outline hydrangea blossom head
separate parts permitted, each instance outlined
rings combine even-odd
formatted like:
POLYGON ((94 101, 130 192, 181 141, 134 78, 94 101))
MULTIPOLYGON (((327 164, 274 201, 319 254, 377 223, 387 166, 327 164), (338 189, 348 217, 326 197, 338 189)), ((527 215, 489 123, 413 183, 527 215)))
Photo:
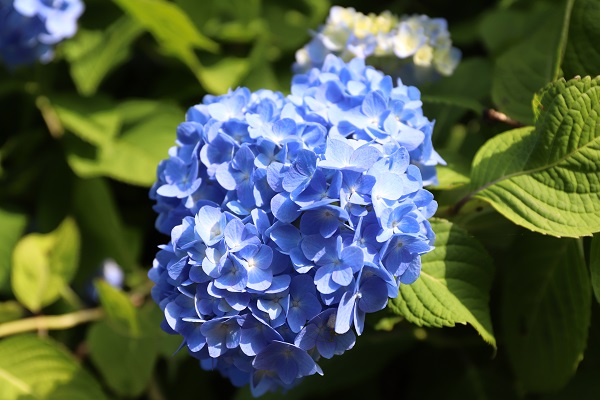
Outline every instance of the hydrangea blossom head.
POLYGON ((304 72, 313 67, 321 68, 327 54, 334 54, 347 61, 356 57, 367 59, 367 63, 393 76, 402 78, 404 82, 413 84, 433 79, 440 75, 446 76, 451 75, 461 59, 461 51, 453 47, 446 20, 439 18, 432 19, 424 15, 403 16, 398 18, 387 11, 379 15, 372 14, 366 15, 349 8, 334 6, 330 11, 327 21, 314 35, 312 40, 296 53, 295 71, 304 72))
POLYGON ((397 296, 400 284, 410 284, 419 277, 421 256, 431 250, 435 236, 428 221, 438 208, 432 194, 423 188, 424 174, 440 160, 431 145, 432 122, 422 115, 418 89, 398 84, 357 58, 349 63, 329 54, 320 68, 294 77, 290 96, 263 90, 253 93, 242 87, 220 97, 207 96, 202 103, 191 108, 177 131, 177 145, 169 150, 169 158, 160 163, 150 197, 156 200, 157 229, 170 235, 171 241, 160 248, 148 277, 156 283, 152 295, 165 314, 164 329, 182 336, 184 344, 205 369, 217 369, 237 385, 249 384, 254 394, 293 387, 304 376, 323 373, 317 362, 351 350, 363 329, 366 314, 386 308, 388 298, 397 296))
POLYGON ((38 60, 45 63, 50 61, 54 55, 53 48, 59 42, 74 35, 77 29, 77 20, 85 9, 82 0, 0 0, 0 59, 11 68, 21 65, 31 64, 38 60))

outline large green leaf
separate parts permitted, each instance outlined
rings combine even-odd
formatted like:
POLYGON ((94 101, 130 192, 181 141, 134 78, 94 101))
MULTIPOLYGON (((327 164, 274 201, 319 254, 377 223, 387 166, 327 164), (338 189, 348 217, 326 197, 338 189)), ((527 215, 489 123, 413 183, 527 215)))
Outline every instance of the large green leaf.
POLYGON ((124 16, 108 27, 106 31, 90 31, 79 29, 78 33, 73 39, 66 42, 64 46, 65 55, 70 64, 71 75, 81 95, 89 96, 93 95, 102 81, 109 72, 124 62, 129 58, 132 43, 139 37, 143 30, 139 22, 128 17, 124 16))
POLYGON ((56 230, 48 234, 30 234, 22 238, 17 244, 13 253, 13 265, 11 278, 12 288, 17 299, 30 310, 35 312, 57 300, 74 275, 77 269, 79 257, 80 238, 77 226, 71 218, 66 218, 56 230))
MULTIPOLYGON (((503 53, 497 60, 493 76, 492 87, 492 98, 498 109, 512 118, 525 124, 531 123, 533 119, 531 103, 534 94, 548 83, 556 78, 556 66, 559 61, 559 49, 563 32, 565 5, 554 7, 545 13, 543 21, 525 36, 524 40, 503 53)), ((530 22, 529 28, 533 27, 530 22)))
POLYGON ((594 235, 591 243, 590 260, 591 281, 595 296, 598 302, 600 303, 600 235, 594 235))
MULTIPOLYGON (((85 178, 90 178, 100 176, 107 176, 131 184, 143 186, 149 186, 154 182, 156 167, 161 159, 166 158, 168 149, 174 144, 176 126, 183 120, 183 112, 174 104, 153 101, 137 100, 129 100, 118 105, 112 104, 111 111, 116 117, 123 131, 112 138, 105 138, 101 141, 92 141, 94 148, 81 141, 67 138, 67 159, 71 167, 78 176, 85 178)), ((86 137, 79 126, 71 126, 70 129, 80 137, 86 137)), ((84 114, 73 108, 68 111, 79 118, 86 118, 84 114)))
POLYGON ((5 339, 0 342, 0 398, 4 400, 102 400, 106 398, 99 385, 73 358, 70 354, 49 339, 41 339, 33 336, 25 335, 5 339))
POLYGON ((538 99, 535 128, 527 127, 509 131, 491 139, 481 148, 473 161, 471 180, 476 196, 492 204, 495 209, 517 224, 535 231, 556 236, 576 237, 593 233, 600 230, 600 133, 600 79, 587 78, 567 81, 560 80, 549 85, 544 89, 538 99))
POLYGON ((600 24, 598 24, 600 17, 600 3, 596 0, 576 0, 573 7, 567 45, 562 66, 563 71, 565 78, 571 78, 577 75, 588 75, 595 76, 600 73, 600 48, 597 46, 600 41, 600 24))
POLYGON ((509 359, 521 385, 527 392, 541 392, 557 390, 566 384, 575 371, 583 356, 590 322, 591 292, 589 277, 579 242, 574 239, 558 239, 532 234, 521 239, 515 253, 515 261, 503 267, 505 279, 503 286, 502 315, 504 340, 509 359))
POLYGON ((11 264, 11 257, 14 247, 24 231, 27 221, 27 216, 19 211, 0 206, 0 290, 6 286, 10 274, 11 264))
POLYGON ((89 347, 91 360, 101 373, 109 387, 122 396, 135 397, 140 395, 147 386, 153 372, 159 349, 159 343, 157 337, 158 326, 149 325, 150 319, 145 319, 142 314, 140 321, 143 335, 131 336, 116 330, 106 322, 95 323, 88 332, 87 341, 89 347))
POLYGON ((401 285, 398 298, 390 300, 388 308, 403 316, 409 321, 420 326, 433 327, 453 326, 458 323, 471 325, 477 330, 484 340, 495 347, 496 343, 492 327, 488 302, 494 272, 491 258, 481 244, 460 227, 445 220, 431 220, 432 227, 436 235, 435 249, 422 257, 422 269, 420 278, 412 285, 401 285))

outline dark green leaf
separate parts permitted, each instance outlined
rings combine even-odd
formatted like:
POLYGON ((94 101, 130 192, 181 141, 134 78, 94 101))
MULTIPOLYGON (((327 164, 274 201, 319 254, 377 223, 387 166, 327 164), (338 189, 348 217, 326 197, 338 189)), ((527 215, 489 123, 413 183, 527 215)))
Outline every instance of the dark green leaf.
POLYGON ((444 220, 432 220, 432 227, 436 235, 435 249, 422 257, 422 269, 420 278, 412 285, 401 285, 398 298, 390 300, 388 308, 418 326, 434 327, 453 326, 458 323, 471 325, 477 330, 484 340, 495 347, 496 343, 492 327, 488 302, 494 272, 491 258, 481 244, 460 227, 444 220))
POLYGON ((125 271, 132 272, 136 264, 115 200, 106 181, 101 178, 77 180, 74 190, 74 200, 75 214, 83 236, 83 260, 94 267, 98 267, 106 258, 113 258, 125 271))
POLYGON ((600 234, 595 234, 591 242, 590 261, 591 281, 595 296, 597 301, 600 303, 600 234))
POLYGON ((430 85, 422 88, 424 100, 424 113, 428 118, 436 121, 433 136, 434 143, 444 143, 454 125, 471 109, 476 109, 476 112, 481 112, 481 103, 489 94, 491 83, 491 66, 489 61, 482 58, 470 58, 462 61, 452 75, 430 85), (444 99, 446 103, 439 101, 429 102, 425 100, 432 98, 444 99), (456 104, 450 104, 447 100, 452 100, 456 104))
POLYGON ((145 390, 151 377, 158 354, 158 345, 155 333, 156 327, 143 327, 144 335, 137 337, 123 335, 104 322, 94 324, 89 330, 87 339, 91 360, 101 373, 109 387, 122 396, 137 397, 145 390))
POLYGON ((600 48, 597 46, 600 41, 600 24, 598 24, 600 16, 600 3, 596 0, 576 0, 573 7, 568 36, 568 40, 562 66, 565 78, 571 78, 577 75, 588 75, 595 76, 600 73, 600 48))
POLYGON ((534 28, 520 43, 512 47, 498 58, 495 67, 492 84, 492 98, 499 110, 513 119, 525 124, 529 124, 533 121, 532 100, 534 94, 548 83, 555 79, 556 65, 558 61, 561 37, 564 20, 565 6, 561 5, 546 12, 543 19, 543 23, 534 28))
POLYGON ((528 392, 547 392, 557 390, 566 384, 575 371, 582 357, 586 345, 590 321, 591 289, 589 278, 579 241, 572 239, 557 239, 536 235, 531 235, 519 240, 515 253, 516 257, 510 265, 504 265, 505 280, 503 286, 502 316, 504 339, 510 362, 522 387, 528 392))

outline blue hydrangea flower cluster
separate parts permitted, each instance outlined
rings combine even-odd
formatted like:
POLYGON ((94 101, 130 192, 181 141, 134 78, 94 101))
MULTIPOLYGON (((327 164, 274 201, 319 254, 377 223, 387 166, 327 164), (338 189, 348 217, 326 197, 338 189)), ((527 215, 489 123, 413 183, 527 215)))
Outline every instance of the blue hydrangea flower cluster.
POLYGON ((183 336, 183 344, 205 369, 217 369, 236 385, 250 384, 254 395, 295 385, 303 376, 322 373, 317 361, 349 351, 363 330, 365 315, 385 308, 389 298, 397 296, 400 284, 410 284, 419 277, 422 255, 432 250, 435 236, 428 221, 438 208, 432 194, 424 188, 424 172, 429 182, 434 179, 433 166, 441 160, 430 144, 433 125, 422 113, 419 90, 399 84, 395 88, 391 77, 365 65, 361 58, 348 62, 329 54, 322 67, 294 77, 290 96, 263 90, 253 93, 242 87, 222 96, 206 96, 203 103, 189 109, 185 121, 177 128, 177 146, 170 149, 169 158, 160 163, 150 197, 156 200, 157 229, 170 235, 171 241, 160 248, 148 277, 156 284, 151 294, 164 312, 163 330, 183 336))
POLYGON ((439 18, 432 19, 425 15, 404 16, 397 18, 387 11, 379 15, 372 14, 366 15, 349 8, 335 6, 330 9, 329 17, 310 42, 296 53, 296 63, 294 67, 298 73, 314 67, 320 68, 328 54, 335 54, 347 61, 356 57, 367 59, 367 63, 393 76, 399 77, 408 83, 415 84, 434 79, 441 75, 447 76, 452 74, 461 59, 461 51, 453 46, 445 19, 439 18))
POLYGON ((81 0, 0 0, 0 59, 11 68, 21 65, 31 64, 38 60, 44 63, 51 61, 54 55, 53 48, 59 42, 74 35, 77 29, 77 20, 85 9, 81 0))

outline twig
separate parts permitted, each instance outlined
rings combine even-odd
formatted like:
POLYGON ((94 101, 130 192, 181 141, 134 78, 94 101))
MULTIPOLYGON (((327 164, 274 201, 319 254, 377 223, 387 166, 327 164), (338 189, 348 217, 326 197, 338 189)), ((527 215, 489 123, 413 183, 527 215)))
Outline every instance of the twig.
POLYGON ((517 121, 510 118, 510 117, 503 113, 493 109, 490 109, 486 110, 485 115, 490 119, 499 121, 511 126, 515 127, 515 128, 524 126, 523 124, 517 121))
POLYGON ((66 314, 54 316, 40 316, 23 319, 0 324, 0 337, 3 337, 26 332, 39 330, 42 331, 46 330, 67 329, 83 323, 98 320, 104 317, 104 311, 100 308, 88 309, 66 314))

